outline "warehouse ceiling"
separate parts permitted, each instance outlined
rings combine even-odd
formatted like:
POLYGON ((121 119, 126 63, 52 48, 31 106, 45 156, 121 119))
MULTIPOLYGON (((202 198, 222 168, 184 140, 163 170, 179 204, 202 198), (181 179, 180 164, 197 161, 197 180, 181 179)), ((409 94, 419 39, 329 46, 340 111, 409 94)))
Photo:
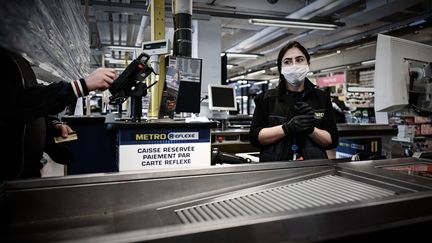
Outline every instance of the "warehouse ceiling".
MULTIPOLYGON (((234 66, 228 70, 228 77, 232 77, 275 65, 277 54, 283 44, 290 40, 296 40, 300 42, 312 53, 312 58, 338 50, 375 41, 377 33, 383 33, 401 37, 432 45, 432 25, 431 0, 359 0, 236 0, 193 0, 193 19, 207 20, 216 19, 221 20, 221 48, 223 52, 258 53, 263 55, 256 59, 229 58, 227 63, 234 66), (288 18, 313 21, 340 22, 346 24, 334 30, 315 30, 260 26, 249 24, 248 20, 249 16, 283 18, 288 18)), ((150 41, 150 19, 148 9, 148 1, 142 0, 81 0, 89 24, 92 53, 91 63, 93 67, 102 66, 102 58, 106 53, 106 46, 138 46, 141 41, 150 41)), ((166 28, 172 28, 171 0, 166 2, 166 28)), ((110 55, 118 59, 124 59, 124 51, 111 51, 110 55)))

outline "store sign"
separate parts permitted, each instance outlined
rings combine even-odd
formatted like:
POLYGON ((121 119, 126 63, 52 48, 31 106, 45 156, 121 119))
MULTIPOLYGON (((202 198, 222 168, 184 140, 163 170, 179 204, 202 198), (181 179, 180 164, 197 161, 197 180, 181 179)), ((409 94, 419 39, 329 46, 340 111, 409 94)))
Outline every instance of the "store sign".
POLYGON ((336 74, 336 75, 325 77, 318 77, 316 80, 316 84, 321 87, 324 86, 334 86, 339 84, 343 84, 345 81, 345 75, 343 74, 336 74))
POLYGON ((131 130, 120 130, 118 134, 118 159, 119 171, 123 171, 157 169, 203 167, 210 166, 211 152, 210 133, 210 129, 174 129, 152 130, 133 129, 131 130))

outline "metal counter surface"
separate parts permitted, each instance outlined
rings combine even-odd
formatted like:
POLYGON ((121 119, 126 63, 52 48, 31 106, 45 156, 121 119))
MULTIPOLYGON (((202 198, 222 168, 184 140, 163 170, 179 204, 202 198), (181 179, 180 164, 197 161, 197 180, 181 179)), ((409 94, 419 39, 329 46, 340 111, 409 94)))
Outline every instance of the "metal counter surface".
POLYGON ((320 160, 297 162, 276 162, 270 163, 220 166, 191 170, 92 174, 54 178, 14 181, 8 181, 1 187, 0 196, 1 235, 8 241, 20 241, 41 242, 52 241, 85 242, 130 242, 135 241, 170 242, 266 242, 289 241, 317 241, 343 239, 415 225, 430 227, 432 216, 432 179, 382 169, 383 166, 421 163, 428 164, 428 162, 409 158, 387 160, 338 163, 328 160, 320 160))
MULTIPOLYGON (((389 125, 371 124, 337 124, 338 131, 340 139, 347 139, 380 138, 382 143, 382 154, 387 156, 387 158, 391 158, 392 154, 391 138, 397 135, 397 129, 389 125)), ((251 145, 249 141, 249 129, 243 129, 227 129, 223 130, 219 129, 214 129, 212 133, 212 146, 220 149, 221 151, 233 153, 241 153, 259 151, 259 149, 251 145)))
MULTIPOLYGON (((337 124, 338 131, 340 137, 355 136, 378 136, 382 135, 385 136, 389 135, 393 136, 397 135, 397 128, 393 127, 389 125, 379 124, 337 124)), ((213 133, 222 135, 229 134, 245 134, 249 133, 249 129, 227 129, 223 130, 219 129, 215 129, 213 133)))
POLYGON ((338 131, 340 137, 355 136, 393 136, 397 135, 398 129, 389 125, 379 124, 337 124, 338 131))

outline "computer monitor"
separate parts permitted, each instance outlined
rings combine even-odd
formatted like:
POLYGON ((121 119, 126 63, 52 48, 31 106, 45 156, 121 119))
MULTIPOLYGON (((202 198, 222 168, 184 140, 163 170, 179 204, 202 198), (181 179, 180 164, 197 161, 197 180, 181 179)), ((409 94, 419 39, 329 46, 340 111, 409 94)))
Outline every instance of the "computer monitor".
POLYGON ((200 113, 201 93, 202 60, 202 59, 183 57, 166 56, 166 71, 164 88, 162 93, 160 110, 159 111, 159 118, 174 117, 174 113, 200 113))
POLYGON ((410 89, 409 85, 410 81, 409 73, 412 63, 422 63, 426 64, 432 62, 432 46, 427 45, 420 43, 390 36, 379 34, 377 40, 375 70, 374 84, 375 92, 375 110, 378 111, 391 112, 407 108, 409 103, 409 93, 410 89))
POLYGON ((226 111, 237 111, 237 106, 235 88, 231 86, 217 85, 209 84, 208 86, 209 104, 209 110, 226 111))
POLYGON ((183 57, 176 57, 176 61, 177 69, 179 73, 179 78, 180 82, 175 111, 177 113, 199 113, 200 111, 201 88, 202 66, 202 59, 183 57))

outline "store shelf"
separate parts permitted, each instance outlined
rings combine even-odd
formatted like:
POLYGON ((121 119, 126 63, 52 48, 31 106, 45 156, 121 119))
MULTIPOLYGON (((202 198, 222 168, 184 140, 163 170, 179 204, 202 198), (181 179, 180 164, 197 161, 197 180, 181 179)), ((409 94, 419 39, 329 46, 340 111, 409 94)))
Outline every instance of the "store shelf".
POLYGON ((366 105, 360 105, 350 104, 350 106, 357 108, 374 108, 374 106, 366 105))
POLYGON ((425 140, 428 135, 419 135, 421 136, 416 136, 413 138, 404 138, 394 137, 391 139, 393 142, 410 143, 420 142, 425 140))
POLYGON ((392 140, 394 142, 404 142, 411 143, 414 141, 410 138, 403 138, 393 137, 392 140))

